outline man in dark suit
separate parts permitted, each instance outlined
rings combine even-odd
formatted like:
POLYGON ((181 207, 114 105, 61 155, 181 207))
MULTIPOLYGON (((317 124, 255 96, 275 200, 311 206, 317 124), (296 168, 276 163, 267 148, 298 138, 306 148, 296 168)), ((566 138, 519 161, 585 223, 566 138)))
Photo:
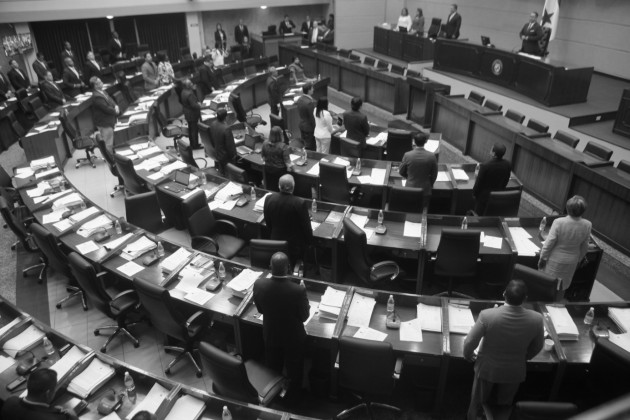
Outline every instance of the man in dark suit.
POLYGON ((460 29, 462 20, 461 15, 457 12, 458 8, 457 4, 452 4, 451 7, 449 16, 447 18, 446 23, 444 23, 442 29, 444 33, 445 38, 450 39, 458 39, 460 35, 460 29))
POLYGON ((528 54, 537 55, 541 54, 539 43, 543 36, 543 32, 541 27, 537 20, 538 16, 538 12, 531 12, 529 22, 524 25, 519 34, 522 41, 522 46, 521 51, 528 54))
POLYGON ((8 64, 11 66, 11 70, 9 70, 8 75, 9 80, 15 91, 22 89, 28 89, 30 86, 30 80, 26 72, 19 68, 19 65, 15 59, 11 59, 8 64))
POLYGON ((64 90, 66 94, 72 97, 75 97, 81 93, 83 88, 86 86, 84 82, 81 79, 79 72, 74 65, 74 61, 69 57, 67 57, 64 62, 65 65, 63 73, 63 80, 64 90))
POLYGON ((32 67, 34 71, 38 77, 38 83, 42 83, 45 79, 46 73, 49 70, 44 57, 43 53, 37 52, 36 56, 36 60, 33 62, 32 67))
POLYGON ((291 34, 296 27, 296 25, 290 20, 288 15, 284 15, 284 20, 280 23, 279 28, 279 32, 281 35, 284 34, 291 34))
POLYGON ((209 55, 204 57, 204 61, 203 65, 199 68, 199 87, 204 98, 208 95, 212 93, 213 89, 218 88, 219 86, 217 75, 215 73, 212 57, 213 56, 209 55))
POLYGON ((315 150, 316 147, 314 135, 315 125, 314 109, 316 105, 316 101, 312 98, 313 86, 311 83, 307 83, 302 87, 303 95, 299 97, 296 103, 298 108, 298 112, 300 117, 300 121, 299 126, 302 140, 304 143, 304 147, 308 150, 315 150))
POLYGON ((87 53, 86 60, 84 68, 84 79, 88 84, 91 77, 101 77, 102 68, 100 64, 96 61, 94 53, 91 51, 87 53))
POLYGON ((302 24, 301 27, 301 31, 303 35, 305 39, 308 35, 313 26, 313 22, 307 14, 306 19, 302 24))
POLYGON ((0 101, 4 101, 14 96, 10 82, 7 77, 3 74, 2 73, 2 67, 0 64, 0 101))
POLYGON ((111 55, 110 61, 112 64, 116 62, 124 59, 124 47, 119 37, 118 32, 114 31, 108 45, 108 49, 111 55))
POLYGON ((361 148, 366 148, 366 139, 370 132, 370 126, 366 115, 360 112, 363 102, 361 97, 353 97, 351 101, 351 111, 347 111, 342 114, 343 124, 347 132, 346 135, 347 138, 358 142, 361 144, 361 148))
POLYGON ((4 419, 21 420, 75 420, 77 417, 74 412, 66 410, 60 407, 51 405, 54 398, 57 382, 57 372, 51 369, 45 368, 37 370, 30 374, 27 383, 27 395, 23 398, 14 395, 8 398, 2 408, 0 417, 4 419))
POLYGON ((320 34, 317 39, 319 43, 320 42, 326 44, 332 44, 334 41, 334 30, 326 26, 325 26, 322 32, 320 29, 320 34))
POLYGON ((234 32, 234 36, 236 43, 240 46, 242 58, 246 58, 249 54, 250 40, 249 32, 247 26, 243 24, 243 20, 239 18, 239 24, 235 27, 234 32))
POLYGON ((504 190, 509 181, 511 173, 511 163, 503 158, 506 151, 506 147, 499 143, 495 143, 491 151, 492 158, 480 165, 479 171, 473 189, 473 196, 475 199, 475 212, 481 216, 484 212, 490 192, 504 190))
POLYGON ((222 174, 225 172, 225 167, 228 163, 233 162, 236 156, 236 149, 232 131, 225 122, 228 114, 226 108, 221 108, 217 110, 217 115, 216 120, 211 123, 210 128, 210 139, 214 144, 216 157, 219 170, 222 174))
POLYGON ((464 343, 464 356, 468 361, 475 362, 475 373, 468 415, 468 420, 475 420, 479 409, 483 403, 487 402, 492 392, 496 390, 497 404, 509 406, 521 382, 525 381, 526 371, 526 362, 538 354, 543 347, 544 339, 543 318, 541 314, 521 307, 527 296, 527 287, 522 280, 511 280, 504 291, 505 305, 481 311, 475 324, 466 337, 464 343), (484 339, 476 356, 474 351, 484 339))
POLYGON ((279 105, 282 99, 284 92, 282 87, 282 83, 279 79, 278 73, 275 67, 271 66, 270 69, 270 75, 267 81, 268 100, 270 107, 270 111, 272 114, 279 115, 279 105))
POLYGON ((271 239, 276 240, 284 240, 288 241, 290 258, 292 263, 303 258, 307 248, 312 241, 313 236, 307 202, 301 198, 294 196, 293 193, 295 185, 294 179, 290 174, 286 174, 280 177, 278 185, 279 193, 275 193, 266 198, 263 211, 266 224, 271 232, 271 239))
POLYGON ((282 372, 285 365, 290 382, 289 394, 298 391, 302 388, 304 349, 306 334, 303 323, 308 319, 310 306, 307 296, 306 288, 288 279, 289 265, 289 259, 283 252, 277 252, 272 257, 270 263, 272 277, 262 276, 255 282, 253 289, 253 296, 256 307, 263 316, 263 337, 265 345, 265 355, 268 366, 278 372, 282 372))
POLYGON ((181 93, 181 101, 185 118, 188 124, 189 138, 191 148, 196 149, 200 148, 198 137, 198 125, 201 115, 200 111, 201 109, 201 105, 197 97, 194 86, 191 80, 187 78, 183 83, 184 88, 181 93))
POLYGON ((437 160, 434 154, 423 148, 428 139, 428 135, 424 133, 419 132, 413 134, 414 148, 410 151, 405 153, 403 157, 399 172, 402 177, 407 179, 406 187, 422 188, 424 193, 425 206, 428 204, 432 190, 432 187, 437 177, 438 169, 437 164, 437 160))
POLYGON ((108 151, 113 155, 114 137, 114 129, 116 122, 116 116, 120 114, 120 109, 113 99, 103 90, 103 83, 98 77, 94 77, 89 81, 93 89, 92 102, 92 116, 94 125, 99 131, 108 151))
POLYGON ((61 57, 62 66, 65 68, 66 64, 66 58, 70 58, 73 62, 74 63, 74 67, 80 71, 81 68, 79 58, 73 50, 72 51, 71 44, 67 41, 65 41, 63 45, 65 46, 60 55, 61 57))
POLYGON ((40 88, 44 94, 49 104, 54 107, 65 104, 66 100, 65 96, 62 91, 54 82, 52 74, 50 71, 46 71, 44 78, 40 84, 40 88))

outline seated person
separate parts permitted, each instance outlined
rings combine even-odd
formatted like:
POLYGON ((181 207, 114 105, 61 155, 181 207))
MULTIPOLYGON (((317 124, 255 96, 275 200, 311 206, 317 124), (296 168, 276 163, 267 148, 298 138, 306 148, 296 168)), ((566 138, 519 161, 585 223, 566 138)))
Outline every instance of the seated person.
POLYGON ((317 79, 313 78, 308 78, 305 73, 303 64, 300 61, 299 57, 293 56, 293 61, 288 67, 290 72, 291 78, 291 82, 295 84, 303 82, 313 82, 317 79))

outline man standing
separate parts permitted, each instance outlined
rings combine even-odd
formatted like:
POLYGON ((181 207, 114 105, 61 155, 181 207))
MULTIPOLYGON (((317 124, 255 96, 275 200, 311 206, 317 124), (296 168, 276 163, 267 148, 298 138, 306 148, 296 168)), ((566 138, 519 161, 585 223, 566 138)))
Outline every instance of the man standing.
POLYGON ((109 42, 108 46, 111 56, 110 60, 112 64, 118 61, 123 60, 124 56, 124 49, 121 41, 117 32, 115 30, 112 34, 112 38, 109 42))
POLYGON ((71 44, 67 41, 65 41, 63 45, 64 45, 64 48, 61 53, 61 61, 65 68, 66 58, 70 58, 73 62, 75 68, 80 69, 80 64, 75 52, 71 49, 71 44))
POLYGON ((293 33, 293 29, 297 26, 290 20, 288 15, 284 15, 284 20, 280 23, 279 28, 279 32, 281 35, 286 34, 291 34, 293 33))
POLYGON ((19 65, 15 59, 11 59, 9 62, 11 69, 8 73, 8 77, 15 91, 22 89, 28 89, 30 86, 30 81, 27 74, 19 68, 19 65))
POLYGON ((468 361, 475 362, 475 374, 467 420, 475 420, 479 409, 487 400, 495 389, 498 405, 511 405, 520 384, 526 378, 526 362, 539 353, 543 346, 544 340, 543 317, 538 313, 521 307, 527 296, 527 287, 522 280, 511 280, 504 291, 505 305, 481 311, 477 320, 465 339, 464 346, 464 356, 468 361), (478 354, 475 356, 475 350, 483 338, 478 354))
POLYGON ((75 63, 72 58, 68 57, 64 60, 65 67, 63 73, 63 82, 65 93, 74 98, 82 92, 82 90, 86 85, 81 79, 78 71, 75 66, 75 63))
POLYGON ((159 86, 158 75, 157 67, 153 61, 152 56, 148 51, 145 55, 145 61, 141 67, 142 76, 144 81, 144 87, 145 91, 149 91, 155 89, 159 86))
POLYGON ((101 67, 96 60, 93 52, 89 51, 87 54, 87 60, 85 64, 84 79, 88 84, 90 80, 93 76, 97 77, 101 77, 101 67))
POLYGON ((4 101, 14 96, 14 93, 10 84, 10 82, 7 77, 3 74, 2 73, 2 67, 0 64, 0 101, 4 101))
POLYGON ((316 145, 314 136, 315 124, 314 110, 316 102, 312 96, 313 90, 313 86, 311 83, 307 83, 302 87, 303 95, 299 97, 296 103, 297 105, 300 118, 299 128, 301 133, 301 137, 305 148, 308 150, 316 150, 316 145))
POLYGON ((407 179, 406 187, 422 188, 424 193, 424 207, 428 205, 433 185, 437 177, 438 169, 437 164, 437 160, 434 154, 423 148, 428 139, 428 135, 424 133, 418 132, 413 134, 414 148, 410 151, 406 152, 403 157, 399 172, 402 177, 407 179))
POLYGON ((317 21, 313 21, 312 26, 308 34, 308 37, 309 45, 313 45, 317 43, 321 32, 319 28, 318 23, 317 21))
POLYGON ((293 195, 295 184, 294 178, 290 174, 286 174, 280 177, 278 185, 279 193, 274 193, 266 198, 263 211, 265 221, 267 226, 271 230, 271 240, 284 240, 288 241, 289 247, 289 255, 292 265, 298 260, 303 258, 308 246, 312 241, 313 236, 307 202, 301 198, 297 197, 293 195))
POLYGON ((479 215, 483 215, 491 191, 500 191, 505 189, 509 181, 511 173, 511 163, 502 158, 506 152, 506 148, 503 144, 495 143, 491 150, 491 159, 481 164, 473 189, 473 196, 475 199, 475 212, 479 215))
POLYGON ((216 157, 218 166, 220 173, 225 173, 225 166, 229 163, 233 161, 236 155, 236 149, 232 131, 225 122, 228 114, 226 108, 219 108, 216 113, 216 120, 211 123, 210 128, 210 137, 214 143, 216 157))
POLYGON ((538 43, 543 36, 543 32, 541 27, 537 20, 538 16, 538 12, 531 12, 529 22, 524 25, 519 34, 522 41, 522 46, 521 51, 528 54, 536 55, 540 55, 541 51, 538 43))
POLYGON ((184 88, 181 93, 181 101, 185 118, 188 124, 190 147, 193 149, 199 149, 200 147, 198 140, 198 125, 201 115, 200 111, 201 109, 201 105, 197 97, 193 83, 189 78, 186 78, 183 83, 184 88))
POLYGON ((313 21, 311 21, 310 16, 306 15, 306 20, 302 23, 301 27, 301 31, 303 35, 305 39, 308 35, 313 26, 313 21))
POLYGON ((214 72, 214 68, 213 59, 211 55, 204 56, 204 61, 203 65, 199 68, 199 85, 203 98, 212 93, 213 89, 218 85, 216 76, 214 72))
POLYGON ((45 60, 43 53, 37 52, 36 56, 36 60, 33 62, 32 67, 34 71, 38 77, 38 83, 42 83, 45 79, 46 73, 48 71, 48 67, 45 60))
POLYGON ((462 20, 461 15, 457 12, 458 8, 457 4, 452 4, 451 7, 449 16, 447 18, 447 22, 443 26, 443 30, 445 38, 450 39, 458 39, 460 35, 460 29, 462 20))
POLYGON ((27 394, 23 399, 16 396, 9 397, 4 404, 0 417, 4 419, 21 420, 73 420, 78 418, 75 414, 57 406, 52 406, 51 403, 54 398, 57 384, 57 374, 54 370, 45 368, 37 370, 30 374, 27 383, 27 394))
POLYGON ((278 73, 275 67, 271 66, 270 69, 270 76, 267 81, 268 100, 270 107, 270 111, 272 114, 279 115, 279 105, 282 99, 283 94, 284 94, 281 81, 279 80, 278 73))
POLYGON ((103 90, 103 83, 98 77, 94 77, 89 81, 94 91, 92 97, 92 114, 93 122, 99 131, 108 151, 113 155, 114 151, 114 127, 116 123, 116 116, 120 113, 120 109, 113 99, 103 90))
POLYGON ((351 111, 347 111, 342 114, 343 124, 347 132, 346 135, 347 138, 358 142, 361 144, 361 148, 366 148, 366 139, 370 132, 370 126, 366 115, 360 112, 363 102, 361 97, 353 97, 351 101, 351 111))
POLYGON ((65 104, 66 102, 65 96, 59 87, 54 83, 52 74, 50 71, 46 71, 44 78, 40 84, 40 88, 43 92, 49 104, 56 106, 65 104))
POLYGON ((234 36, 235 40, 240 47, 242 57, 244 58, 248 56, 250 43, 249 32, 247 26, 243 24, 243 20, 239 18, 239 24, 235 27, 234 32, 234 36))
POLYGON ((262 276, 254 283, 253 296, 256 307, 263 316, 263 334, 267 364, 277 372, 282 372, 285 365, 290 382, 289 394, 302 388, 304 352, 306 334, 303 323, 308 319, 310 306, 305 288, 287 278, 289 267, 289 259, 283 252, 277 252, 271 258, 270 265, 272 277, 262 276))

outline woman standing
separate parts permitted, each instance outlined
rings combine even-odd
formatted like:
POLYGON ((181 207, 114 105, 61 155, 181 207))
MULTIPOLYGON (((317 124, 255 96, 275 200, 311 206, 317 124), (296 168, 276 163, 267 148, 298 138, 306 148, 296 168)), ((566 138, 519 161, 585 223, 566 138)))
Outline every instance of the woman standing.
POLYGON ((290 158, 290 147, 283 142, 283 138, 284 134, 282 129, 275 125, 270 131, 269 138, 262 144, 261 156, 264 162, 264 168, 266 181, 265 188, 269 190, 278 191, 278 184, 279 178, 287 172, 293 170, 293 164, 290 158))
POLYGON ((401 15, 399 16, 398 23, 396 29, 399 30, 404 27, 408 33, 411 29, 412 25, 412 20, 410 16, 409 15, 408 10, 406 7, 401 10, 401 15))
POLYGON ((562 291, 558 298, 562 298, 565 292, 569 287, 579 262, 585 257, 588 249, 588 244, 592 226, 591 222, 581 217, 587 208, 587 204, 583 197, 576 195, 568 200, 566 206, 567 216, 557 219, 552 223, 549 234, 542 248, 538 265, 539 269, 552 276, 561 279, 562 291))
POLYGON ((425 20, 422 9, 418 8, 415 16, 413 20, 410 32, 412 34, 418 34, 419 36, 423 36, 424 32, 425 20))
POLYGON ((227 37, 225 32, 222 28, 222 25, 219 23, 217 23, 216 28, 216 30, 214 34, 215 40, 215 48, 220 49, 225 51, 227 48, 227 37))
POLYGON ((174 72, 168 56, 167 54, 160 54, 159 58, 158 69, 158 79, 161 86, 168 85, 172 83, 174 79, 174 72))
POLYGON ((314 135, 316 142, 316 152, 329 153, 331 138, 334 128, 332 122, 332 116, 328 109, 328 98, 324 96, 318 99, 316 107, 314 111, 315 121, 315 126, 314 135))

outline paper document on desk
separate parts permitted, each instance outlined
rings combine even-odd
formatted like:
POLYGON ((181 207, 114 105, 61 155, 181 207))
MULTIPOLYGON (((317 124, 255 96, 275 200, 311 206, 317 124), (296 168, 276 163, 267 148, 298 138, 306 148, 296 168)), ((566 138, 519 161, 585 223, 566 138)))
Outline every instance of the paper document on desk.
POLYGON ((101 248, 94 242, 95 241, 90 240, 80 244, 76 245, 77 250, 83 255, 85 255, 89 253, 97 250, 101 248))
POLYGON ((81 398, 85 399, 107 381, 116 374, 114 368, 95 357, 92 360, 88 366, 70 382, 67 388, 67 391, 81 398))
POLYGON ((134 259, 147 252, 156 248, 157 244, 153 241, 148 238, 143 234, 140 238, 133 242, 126 245, 124 249, 122 250, 122 254, 125 255, 131 259, 134 259))
POLYGON ((560 306, 546 305, 547 311, 560 341, 575 341, 579 339, 579 330, 565 306, 560 306))
POLYGON ((62 208, 64 208, 81 205, 83 203, 83 199, 77 192, 73 192, 60 198, 54 201, 52 205, 52 209, 55 210, 62 208))
POLYGON ((439 306, 427 305, 422 303, 418 303, 417 308, 417 316, 420 321, 422 329, 426 331, 437 332, 442 332, 442 308, 439 306))
POLYGON ((168 165, 161 168, 160 172, 161 172, 166 175, 169 174, 174 171, 179 169, 183 169, 187 167, 187 166, 183 161, 177 160, 172 163, 168 165))
POLYGON ((531 236, 526 230, 521 227, 509 227, 509 231, 512 236, 518 255, 523 256, 534 256, 538 253, 540 249, 535 243, 530 240, 531 236))
POLYGON ((469 179, 468 175, 466 173, 463 169, 455 168, 453 168, 452 171, 456 181, 468 181, 469 179))
POLYGON ((423 340, 421 324, 419 319, 416 318, 409 321, 401 322, 400 327, 400 341, 418 342, 422 342, 423 340))
POLYGON ((348 320, 347 325, 357 327, 369 327, 372 314, 376 302, 374 298, 355 293, 352 300, 348 313, 348 320))
POLYGON ((419 238, 421 237, 422 227, 422 223, 415 222, 411 222, 406 220, 404 224, 403 236, 408 237, 412 237, 419 238))
POLYGON ((626 308, 608 307, 608 315, 615 323, 623 333, 630 331, 630 308, 626 308))
POLYGON ((488 235, 484 235, 483 239, 483 243, 485 247, 496 249, 501 249, 502 247, 503 238, 501 237, 497 237, 488 235))
POLYGON ((362 228, 367 224, 368 220, 368 216, 366 215, 362 215, 354 213, 353 213, 348 217, 360 228, 362 228))
POLYGON ((184 297, 185 300, 195 303, 201 306, 205 305, 209 300, 213 298, 216 294, 200 289, 196 289, 188 293, 184 297))
POLYGON ((610 342, 615 344, 626 351, 626 352, 630 352, 630 333, 627 332, 622 334, 615 334, 611 332, 609 332, 609 338, 610 342))
POLYGON ((75 346, 73 346, 66 354, 51 367, 51 369, 57 372, 57 377, 59 381, 74 368, 86 355, 82 350, 75 346))
POLYGON ((153 414, 157 412, 168 395, 169 391, 160 384, 156 382, 151 389, 144 399, 127 415, 126 419, 130 420, 134 417, 137 412, 145 410, 153 414))
POLYGON ((229 201, 233 199, 232 197, 238 195, 243 194, 242 186, 230 181, 229 183, 216 193, 214 199, 223 202, 229 201))
POLYGON ((22 332, 6 342, 3 346, 3 350, 10 356, 14 358, 18 352, 27 349, 31 347, 44 338, 45 334, 38 328, 34 325, 30 325, 22 332))
POLYGON ((319 176, 320 168, 319 162, 317 162, 306 172, 307 174, 315 176, 319 176))
POLYGON ((231 292, 235 296, 240 297, 244 297, 253 286, 255 282, 260 276, 263 272, 255 271, 248 269, 244 269, 243 271, 230 281, 227 285, 227 287, 231 292))
POLYGON ((188 258, 193 254, 193 253, 182 247, 170 255, 162 261, 161 266, 162 271, 167 274, 174 270, 188 258))
POLYGON ((60 172, 59 168, 56 167, 49 170, 41 172, 35 174, 35 178, 38 179, 40 179, 50 175, 54 175, 55 174, 60 173, 60 172))
POLYGON ((429 139, 425 144, 424 149, 432 153, 434 153, 436 152, 438 148, 440 143, 439 140, 433 140, 429 139))
POLYGON ((73 224, 70 219, 71 218, 65 219, 53 224, 53 226, 60 232, 66 231, 66 230, 71 228, 73 224))
POLYGON ((111 250, 118 247, 121 244, 131 238, 133 234, 132 233, 128 233, 128 234, 108 242, 103 245, 106 249, 111 250))
POLYGON ((190 395, 184 395, 177 399, 177 400, 164 420, 175 420, 186 419, 195 420, 201 416, 205 408, 205 402, 190 395))
POLYGON ((339 315, 346 293, 346 292, 342 290, 338 290, 328 286, 321 298, 319 306, 318 305, 320 316, 331 319, 336 319, 339 315))
POLYGON ((371 175, 371 179, 372 177, 371 183, 375 185, 382 185, 385 183, 386 171, 385 169, 379 168, 372 168, 371 175))
POLYGON ((4 335, 4 334, 8 332, 12 327, 16 325, 22 321, 22 317, 18 316, 9 323, 0 329, 0 340, 4 335))
POLYGON ((77 233, 81 236, 86 238, 94 233, 100 229, 108 229, 112 227, 113 223, 111 219, 107 215, 103 214, 85 223, 78 229, 77 233))
POLYGON ((50 156, 39 159, 36 159, 31 161, 29 167, 34 171, 36 170, 45 168, 49 166, 55 166, 56 164, 55 160, 53 156, 50 156))
POLYGON ((13 358, 1 355, 0 356, 0 373, 4 372, 7 369, 15 364, 16 362, 13 358))
POLYGON ((154 145, 152 146, 147 148, 139 151, 138 152, 137 154, 142 157, 145 157, 155 153, 160 153, 162 152, 160 148, 154 145))
POLYGON ((129 277, 133 277, 134 275, 143 270, 143 266, 140 265, 132 261, 130 261, 118 267, 117 269, 121 272, 129 277))
POLYGON ((263 212, 266 199, 272 193, 268 193, 266 194, 258 200, 256 202, 254 207, 254 211, 259 212, 263 212))
POLYGON ((42 215, 42 223, 44 224, 48 224, 57 222, 61 220, 62 218, 63 213, 64 213, 68 210, 64 208, 42 215))
POLYGON ((354 335, 355 338, 363 339, 367 340, 376 341, 383 341, 387 338, 387 334, 371 328, 365 327, 361 327, 354 335))
POLYGON ((449 331, 452 333, 463 334, 467 334, 474 325, 474 319, 471 311, 469 307, 464 307, 452 304, 448 304, 449 326, 449 331))
POLYGON ((444 171, 438 171, 436 182, 449 182, 450 180, 449 175, 448 177, 448 172, 444 171))
POLYGON ((205 270, 200 270, 196 268, 189 265, 180 271, 178 276, 180 280, 174 289, 180 290, 186 293, 191 293, 197 290, 200 284, 209 277, 210 272, 205 270))
POLYGON ((333 161, 332 163, 344 166, 345 167, 347 167, 351 165, 349 161, 345 159, 339 158, 341 157, 336 157, 333 161))
POLYGON ((88 217, 99 212, 100 210, 96 207, 90 207, 86 209, 72 215, 68 218, 74 223, 75 223, 79 222, 88 217))

